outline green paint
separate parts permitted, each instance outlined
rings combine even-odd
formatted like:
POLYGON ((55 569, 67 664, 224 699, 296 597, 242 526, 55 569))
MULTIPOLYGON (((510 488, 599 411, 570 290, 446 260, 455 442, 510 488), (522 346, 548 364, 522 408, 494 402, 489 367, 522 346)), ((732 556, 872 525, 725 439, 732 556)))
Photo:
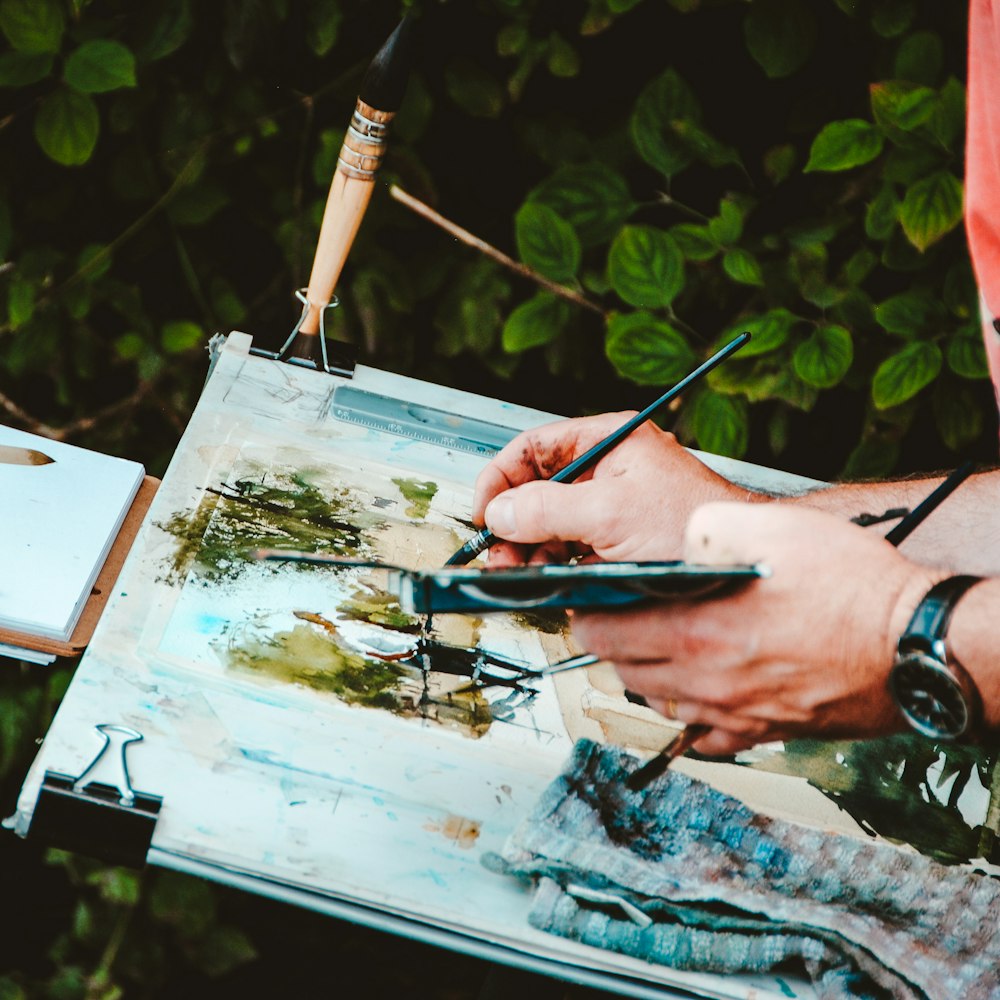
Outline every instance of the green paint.
POLYGON ((349 620, 362 621, 410 634, 419 633, 421 626, 421 621, 419 617, 408 614, 402 611, 396 598, 388 593, 364 590, 356 592, 351 598, 337 606, 338 615, 349 620))
POLYGON ((172 582, 183 581, 197 558, 210 521, 219 501, 217 496, 205 493, 194 512, 177 512, 165 523, 158 523, 158 527, 174 536, 177 546, 170 564, 168 579, 172 582))
POLYGON ((568 619, 566 613, 560 610, 539 610, 537 611, 522 611, 514 612, 511 616, 518 625, 524 628, 549 634, 561 634, 567 631, 568 625, 568 619))
POLYGON ((799 740, 787 742, 783 750, 749 766, 804 777, 862 825, 888 839, 908 843, 921 852, 945 863, 964 862, 983 855, 988 859, 996 850, 996 834, 979 824, 970 826, 959 810, 958 801, 967 784, 974 778, 989 789, 996 758, 995 749, 935 742, 908 734, 867 741, 833 741, 799 740), (945 760, 939 775, 930 773, 940 767, 941 757, 945 760))
POLYGON ((410 505, 406 510, 406 516, 417 519, 422 519, 426 517, 430 504, 438 489, 438 485, 434 482, 397 478, 392 480, 410 505))
POLYGON ((261 639, 253 639, 240 646, 230 646, 226 651, 229 668, 266 676, 272 679, 334 694, 348 703, 395 710, 400 707, 396 689, 406 669, 399 665, 364 657, 345 648, 337 641, 304 623, 261 639))
MULTIPOLYGON (((308 482, 308 470, 283 477, 262 471, 236 481, 231 487, 208 491, 193 515, 185 513, 176 514, 162 527, 177 539, 178 547, 172 564, 172 577, 182 580, 193 567, 204 580, 234 579, 250 560, 254 550, 262 547, 325 553, 341 556, 360 556, 366 552, 361 533, 384 523, 384 518, 364 506, 360 498, 345 488, 327 494, 308 482)), ((316 569, 303 563, 304 572, 316 569)))
POLYGON ((493 719, 488 703, 479 690, 427 697, 422 672, 409 666, 362 655, 344 646, 330 629, 304 623, 262 638, 249 638, 241 644, 231 643, 222 651, 227 668, 287 684, 294 684, 334 695, 348 704, 386 710, 400 717, 430 719, 477 739, 488 731, 493 719))

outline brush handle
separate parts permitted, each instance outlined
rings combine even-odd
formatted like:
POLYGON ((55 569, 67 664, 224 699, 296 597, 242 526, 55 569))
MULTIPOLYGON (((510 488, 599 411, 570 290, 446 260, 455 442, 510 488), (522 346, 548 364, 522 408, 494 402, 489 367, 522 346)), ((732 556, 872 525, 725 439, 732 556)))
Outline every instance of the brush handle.
POLYGON ((337 168, 332 179, 306 294, 308 309, 299 329, 299 334, 318 335, 320 314, 333 299, 334 289, 359 228, 373 191, 375 177, 385 153, 387 126, 396 113, 379 111, 359 99, 339 155, 337 168))

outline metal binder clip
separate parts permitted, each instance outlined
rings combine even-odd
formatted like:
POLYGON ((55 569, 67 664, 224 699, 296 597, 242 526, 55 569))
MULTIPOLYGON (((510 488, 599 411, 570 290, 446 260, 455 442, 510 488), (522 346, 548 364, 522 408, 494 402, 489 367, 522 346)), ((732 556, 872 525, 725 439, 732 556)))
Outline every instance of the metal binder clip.
POLYGON ((28 832, 29 837, 34 837, 52 845, 90 855, 111 863, 139 867, 144 864, 162 802, 162 798, 136 791, 131 787, 125 754, 128 746, 143 739, 142 734, 133 729, 113 724, 103 724, 95 727, 105 741, 89 766, 77 777, 51 771, 46 771, 28 832))
POLYGON ((256 347, 249 348, 251 354, 310 368, 349 378, 353 376, 356 365, 357 350, 355 346, 341 341, 331 340, 330 345, 335 351, 331 358, 328 354, 328 345, 325 328, 325 316, 327 311, 338 307, 339 299, 335 296, 319 313, 319 325, 318 334, 309 334, 318 340, 320 355, 319 361, 311 357, 293 354, 293 346, 298 338, 303 323, 310 310, 306 288, 296 290, 295 296, 304 305, 299 318, 287 339, 276 352, 256 347))

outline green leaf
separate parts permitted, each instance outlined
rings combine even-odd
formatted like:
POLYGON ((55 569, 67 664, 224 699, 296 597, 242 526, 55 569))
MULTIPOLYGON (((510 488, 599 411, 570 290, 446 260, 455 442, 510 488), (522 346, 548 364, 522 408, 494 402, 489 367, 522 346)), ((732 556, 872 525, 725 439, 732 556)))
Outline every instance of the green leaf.
POLYGON ((900 210, 899 216, 902 227, 911 243, 922 251, 959 225, 962 220, 963 185, 950 171, 942 170, 913 184, 906 192, 900 210))
MULTIPOLYGON (((751 333, 751 339, 739 350, 738 359, 742 361, 748 358, 769 353, 783 346, 795 325, 802 321, 786 308, 775 308, 759 316, 743 319, 729 328, 717 341, 717 350, 745 331, 751 333)), ((720 369, 728 366, 722 365, 720 369)))
POLYGON ((525 49, 530 39, 529 25, 525 22, 512 22, 503 26, 497 34, 496 43, 496 50, 499 55, 505 57, 512 57, 521 54, 525 49))
POLYGON ((866 480, 885 478, 893 471, 899 456, 899 446, 897 442, 879 437, 870 437, 860 442, 852 451, 839 477, 845 481, 866 480))
POLYGON ((933 112, 927 123, 927 128, 942 148, 951 151, 963 134, 966 118, 966 94, 964 86, 954 77, 950 77, 941 89, 933 112))
POLYGON ((697 360, 682 334, 669 324, 644 311, 614 315, 607 325, 606 354, 616 369, 626 377, 640 384, 668 385, 677 381, 689 372, 697 360))
POLYGON ((503 327, 502 336, 502 348, 509 353, 517 353, 549 343, 560 333, 570 318, 570 307, 566 301, 550 293, 540 292, 513 310, 503 327))
POLYGON ((870 162, 882 152, 884 139, 874 125, 861 119, 848 119, 830 123, 823 128, 812 143, 809 159, 804 169, 805 172, 820 171, 844 171, 870 162))
POLYGON ((83 93, 103 93, 125 88, 133 88, 137 85, 134 54, 124 45, 111 39, 94 39, 84 43, 68 56, 64 68, 64 79, 70 86, 83 93))
POLYGON ((935 388, 933 399, 933 410, 937 429, 947 447, 954 451, 961 451, 973 444, 982 433, 984 425, 984 416, 982 402, 964 386, 957 388, 953 385, 945 385, 942 380, 935 388))
POLYGON ((749 440, 749 429, 746 405, 740 399, 730 396, 724 396, 708 390, 700 392, 694 402, 691 417, 692 431, 700 449, 713 454, 739 458, 745 454, 749 440))
POLYGON ((13 47, 20 52, 31 54, 49 53, 54 54, 60 50, 63 33, 65 29, 65 18, 62 5, 56 0, 0 0, 0 29, 13 47))
POLYGON ((45 53, 27 53, 13 51, 0 54, 0 87, 26 87, 47 77, 53 66, 53 55, 45 53))
POLYGON ((913 0, 878 0, 872 13, 871 21, 874 32, 884 38, 894 38, 904 33, 910 27, 917 13, 913 0))
POLYGON ((789 76, 806 63, 813 51, 818 33, 818 23, 812 5, 794 0, 753 0, 744 19, 744 34, 748 50, 769 78, 775 79, 789 76))
POLYGON ((871 239, 883 240, 888 237, 898 220, 899 207, 899 200, 892 184, 884 183, 880 188, 874 199, 867 206, 865 216, 865 233, 871 239))
POLYGON ((743 232, 744 212, 740 205, 731 199, 723 199, 719 205, 719 214, 710 220, 708 224, 710 235, 721 246, 728 246, 739 240, 743 232))
POLYGON ((906 132, 911 131, 928 120, 937 108, 939 101, 938 94, 931 88, 917 85, 906 81, 888 81, 871 84, 869 90, 873 117, 878 124, 886 128, 894 128, 906 132))
POLYGON ((462 109, 474 117, 495 118, 500 115, 507 103, 507 96, 503 85, 492 76, 473 59, 466 57, 459 57, 450 63, 445 72, 445 84, 451 100, 462 109))
POLYGON ((691 149, 677 134, 673 126, 676 121, 701 122, 701 109, 692 91, 676 72, 671 68, 647 85, 639 95, 630 122, 630 130, 633 143, 642 159, 667 177, 673 177, 691 163, 694 157, 691 149))
POLYGON ((578 74, 580 67, 580 56, 574 47, 561 35, 557 31, 550 34, 548 54, 546 64, 550 73, 557 78, 572 78, 578 74))
POLYGON ((311 49, 316 55, 322 57, 329 53, 337 41, 344 10, 339 4, 331 3, 327 0, 307 0, 305 7, 306 38, 311 49))
POLYGON ((8 324, 15 331, 30 321, 34 313, 36 298, 36 284, 30 280, 16 275, 9 284, 7 301, 8 313, 8 324))
POLYGON ((956 332, 947 342, 946 355, 949 368, 958 375, 967 379, 986 379, 990 375, 981 332, 975 324, 969 324, 956 332))
POLYGON ((135 331, 124 334, 115 340, 114 347, 116 355, 123 360, 136 360, 146 352, 147 346, 143 337, 135 331))
POLYGON ((134 906, 139 900, 141 885, 141 876, 139 872, 121 867, 103 867, 87 876, 86 883, 98 887, 101 898, 111 904, 123 906, 134 906))
POLYGON ((903 41, 898 50, 894 65, 894 77, 906 80, 934 87, 940 76, 944 57, 942 41, 938 35, 929 31, 921 31, 912 34, 903 41))
POLYGON ((585 165, 563 166, 529 193, 528 200, 546 204, 575 229, 582 245, 586 247, 599 245, 610 240, 636 207, 623 177, 619 172, 603 164, 593 163, 585 165))
POLYGON ((853 360, 853 343, 850 333, 846 328, 835 325, 824 325, 817 328, 809 338, 797 346, 793 355, 793 366, 796 376, 807 384, 822 389, 830 388, 838 384, 845 376, 853 360))
POLYGON ((725 254, 723 260, 723 268, 727 275, 738 283, 753 286, 762 286, 764 282, 763 274, 760 264, 754 255, 746 250, 738 247, 728 250, 725 254))
POLYGON ((729 165, 740 165, 742 162, 738 152, 732 147, 724 144, 714 138, 698 124, 690 120, 675 120, 672 124, 673 132, 685 146, 690 149, 694 157, 709 166, 718 167, 729 165))
POLYGON ((210 928, 207 934, 199 943, 198 967, 206 976, 216 978, 226 975, 241 966, 253 961, 257 958, 256 950, 244 931, 236 927, 223 925, 210 928))
POLYGON ((851 286, 858 286, 867 278, 878 262, 878 256, 871 250, 866 245, 854 253, 844 264, 843 272, 845 281, 851 286))
POLYGON ((625 226, 610 247, 608 258, 608 276, 615 291, 624 301, 634 306, 650 309, 669 306, 684 285, 684 266, 683 255, 670 235, 663 230, 647 226, 625 226))
POLYGON ((890 297, 875 307, 875 321, 882 327, 889 332, 911 338, 926 330, 942 318, 942 310, 938 301, 928 292, 922 289, 915 289, 890 297))
POLYGON ((186 937, 193 938, 208 931, 215 918, 216 908, 216 897, 208 883, 190 876, 167 872, 159 872, 147 897, 150 914, 156 922, 182 930, 186 937))
POLYGON ((790 143, 770 147, 764 155, 763 165, 765 173, 775 187, 789 177, 794 168, 797 157, 796 148, 790 143))
POLYGON ((69 88, 61 88, 48 95, 42 102, 35 119, 34 130, 36 139, 40 147, 52 160, 65 166, 78 166, 88 162, 96 145, 99 129, 99 117, 96 105, 91 97, 69 88))
POLYGON ((148 3, 144 6, 144 11, 153 8, 135 47, 137 59, 142 63, 154 62, 176 52, 187 40, 194 25, 191 10, 191 0, 158 0, 156 4, 148 3))
POLYGON ((539 202, 528 202, 519 209, 515 218, 516 240, 521 259, 530 267, 554 281, 565 282, 574 279, 581 262, 581 245, 573 227, 548 206, 539 202))
POLYGON ((685 259, 697 262, 707 261, 716 255, 720 249, 708 226, 684 223, 673 226, 668 232, 680 250, 685 259))
POLYGON ((877 408, 882 410, 899 405, 910 399, 937 377, 942 365, 941 351, 936 344, 926 341, 917 341, 908 344, 902 349, 884 360, 877 368, 872 383, 872 398, 877 408))
POLYGON ((161 333, 161 345, 164 351, 169 354, 178 354, 203 344, 206 338, 202 328, 196 323, 189 321, 174 321, 164 324, 161 333))

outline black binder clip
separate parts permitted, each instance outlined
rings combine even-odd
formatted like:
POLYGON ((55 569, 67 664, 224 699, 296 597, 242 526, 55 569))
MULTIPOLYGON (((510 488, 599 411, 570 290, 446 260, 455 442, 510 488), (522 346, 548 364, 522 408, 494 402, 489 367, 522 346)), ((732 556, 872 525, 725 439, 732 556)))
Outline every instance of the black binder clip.
POLYGON ((127 745, 143 740, 141 733, 123 726, 103 724, 96 727, 105 743, 90 764, 78 778, 52 771, 46 771, 27 835, 54 846, 91 856, 112 864, 140 868, 144 866, 163 798, 135 791, 130 784, 126 761, 127 745))
POLYGON ((336 340, 327 340, 325 328, 325 316, 327 311, 336 308, 340 301, 335 297, 326 306, 319 310, 318 333, 299 336, 301 327, 310 310, 306 288, 295 291, 296 298, 304 305, 299 318, 287 339, 277 351, 270 351, 263 348, 251 347, 250 354, 322 371, 347 378, 352 378, 356 367, 357 349, 355 345, 336 340), (318 345, 320 358, 316 358, 312 355, 318 345))

